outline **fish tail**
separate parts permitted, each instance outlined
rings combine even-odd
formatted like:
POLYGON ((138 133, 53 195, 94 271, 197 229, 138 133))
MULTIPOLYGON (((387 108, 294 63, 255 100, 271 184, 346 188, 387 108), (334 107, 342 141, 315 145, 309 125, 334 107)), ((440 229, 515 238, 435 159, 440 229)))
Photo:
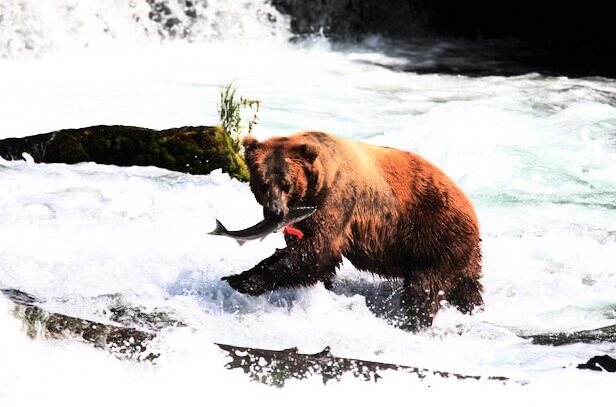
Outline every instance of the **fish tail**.
POLYGON ((208 233, 208 234, 213 235, 222 235, 228 233, 227 229, 224 226, 217 218, 216 221, 216 227, 214 230, 214 231, 208 233))

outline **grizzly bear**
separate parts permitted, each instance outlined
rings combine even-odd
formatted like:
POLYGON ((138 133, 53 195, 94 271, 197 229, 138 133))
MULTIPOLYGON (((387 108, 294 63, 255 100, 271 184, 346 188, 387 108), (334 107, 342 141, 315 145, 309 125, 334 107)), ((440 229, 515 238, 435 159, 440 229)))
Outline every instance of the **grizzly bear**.
POLYGON ((294 225, 305 234, 302 239, 286 235, 287 246, 243 273, 223 278, 237 291, 252 295, 259 295, 269 290, 287 287, 309 286, 321 281, 329 286, 344 255, 356 268, 390 279, 403 280, 402 305, 406 318, 400 327, 413 331, 430 326, 443 300, 467 314, 482 303, 480 239, 478 221, 471 202, 454 182, 433 164, 413 153, 349 140, 320 132, 301 132, 287 137, 276 137, 260 142, 248 135, 244 140, 245 157, 250 173, 250 187, 256 199, 263 207, 265 219, 282 219, 291 206, 313 206, 317 209, 314 215, 294 225))

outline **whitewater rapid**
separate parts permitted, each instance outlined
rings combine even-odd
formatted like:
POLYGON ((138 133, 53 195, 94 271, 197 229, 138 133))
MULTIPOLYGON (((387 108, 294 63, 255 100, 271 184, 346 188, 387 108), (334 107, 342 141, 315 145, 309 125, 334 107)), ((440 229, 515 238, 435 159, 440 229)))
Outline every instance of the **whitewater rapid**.
MULTIPOLYGON (((383 43, 383 53, 361 44, 333 47, 323 39, 295 44, 270 33, 280 29, 276 24, 258 25, 268 34, 237 34, 232 38, 200 37, 200 41, 147 39, 124 43, 93 34, 107 45, 87 47, 62 40, 84 38, 83 31, 64 31, 39 48, 40 54, 0 60, 0 138, 25 136, 60 129, 102 124, 126 124, 160 129, 178 126, 215 124, 219 85, 234 80, 241 94, 263 102, 255 135, 260 138, 306 129, 326 130, 346 137, 414 151, 438 165, 466 191, 476 206, 482 230, 484 262, 485 310, 469 317, 448 308, 437 315, 433 328, 416 335, 401 331, 371 311, 365 299, 378 296, 382 281, 343 262, 335 293, 318 286, 249 297, 234 292, 219 278, 247 269, 285 244, 280 234, 239 247, 233 240, 207 235, 217 218, 233 229, 258 222, 261 212, 247 186, 219 172, 196 177, 155 168, 122 168, 88 163, 72 165, 0 161, 0 287, 18 288, 47 300, 47 309, 104 321, 100 313, 116 299, 148 309, 164 308, 190 326, 165 331, 153 345, 162 355, 156 365, 118 361, 98 350, 70 342, 28 339, 11 313, 11 303, 0 298, 0 405, 77 404, 107 405, 118 400, 159 405, 226 398, 234 402, 284 402, 291 395, 311 403, 329 400, 395 403, 412 393, 420 401, 432 396, 447 401, 484 394, 537 402, 548 393, 556 399, 608 394, 614 383, 611 376, 574 369, 593 355, 616 352, 616 345, 608 343, 554 347, 533 345, 518 335, 596 328, 616 323, 616 83, 613 79, 549 77, 531 73, 516 77, 419 74, 394 69, 404 62, 392 57, 383 43), (425 381, 392 373, 375 385, 348 379, 324 386, 317 380, 292 383, 281 391, 251 383, 240 373, 223 369, 225 360, 212 342, 276 349, 295 347, 312 354, 330 345, 335 355, 470 374, 499 375, 530 383, 526 386, 436 379, 425 381)), ((56 2, 52 4, 78 4, 81 18, 91 12, 83 2, 56 2)), ((237 18, 253 21, 252 15, 237 18)))

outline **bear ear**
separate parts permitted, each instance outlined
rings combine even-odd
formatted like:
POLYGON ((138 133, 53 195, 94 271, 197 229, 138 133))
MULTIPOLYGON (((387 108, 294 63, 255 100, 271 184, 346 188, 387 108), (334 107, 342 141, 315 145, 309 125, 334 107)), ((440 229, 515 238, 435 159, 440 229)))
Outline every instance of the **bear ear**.
POLYGON ((302 144, 300 148, 300 151, 302 155, 309 163, 313 163, 315 161, 319 154, 319 147, 313 144, 309 144, 305 143, 307 144, 302 144))
POLYGON ((260 143, 258 140, 248 133, 246 136, 244 136, 241 142, 246 151, 249 151, 255 149, 260 143))

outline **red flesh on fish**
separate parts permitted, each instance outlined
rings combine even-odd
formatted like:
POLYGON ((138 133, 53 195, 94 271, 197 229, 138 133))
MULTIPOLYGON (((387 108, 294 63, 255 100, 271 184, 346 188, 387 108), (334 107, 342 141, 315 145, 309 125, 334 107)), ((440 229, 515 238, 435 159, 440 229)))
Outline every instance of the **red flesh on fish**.
POLYGON ((294 227, 290 224, 289 224, 285 226, 283 230, 284 234, 289 235, 291 235, 297 237, 298 239, 302 239, 303 237, 303 232, 298 229, 294 227))

